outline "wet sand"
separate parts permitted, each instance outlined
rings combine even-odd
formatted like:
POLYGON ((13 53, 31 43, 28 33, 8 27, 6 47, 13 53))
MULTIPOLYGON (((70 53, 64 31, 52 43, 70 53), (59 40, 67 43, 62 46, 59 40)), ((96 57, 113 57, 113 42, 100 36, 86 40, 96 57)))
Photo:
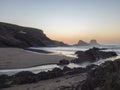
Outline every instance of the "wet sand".
POLYGON ((17 48, 0 48, 0 69, 7 69, 22 68, 30 67, 34 66, 46 64, 58 63, 60 61, 58 60, 65 59, 71 60, 74 58, 70 57, 69 57, 61 55, 48 54, 44 53, 40 53, 26 50, 17 48))

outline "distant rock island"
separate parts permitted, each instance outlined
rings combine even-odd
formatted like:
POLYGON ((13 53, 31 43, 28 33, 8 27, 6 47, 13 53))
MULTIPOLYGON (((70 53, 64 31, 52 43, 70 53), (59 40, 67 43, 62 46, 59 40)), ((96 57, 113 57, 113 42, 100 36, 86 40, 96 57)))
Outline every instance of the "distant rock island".
POLYGON ((33 28, 20 26, 12 24, 0 22, 0 47, 18 47, 22 48, 27 47, 39 47, 43 46, 41 47, 50 46, 67 46, 67 44, 65 44, 62 42, 57 41, 53 40, 52 40, 45 35, 42 30, 33 28))
POLYGON ((76 46, 87 46, 91 45, 92 46, 97 45, 101 45, 96 41, 98 40, 93 39, 92 41, 91 39, 89 43, 88 43, 82 40, 79 40, 77 44, 73 45, 76 46))

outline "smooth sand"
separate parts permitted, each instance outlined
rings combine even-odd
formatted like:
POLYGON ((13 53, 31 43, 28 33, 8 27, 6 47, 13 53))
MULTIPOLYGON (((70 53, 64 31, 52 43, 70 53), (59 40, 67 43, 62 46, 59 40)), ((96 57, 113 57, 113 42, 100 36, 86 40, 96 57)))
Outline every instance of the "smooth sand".
POLYGON ((72 60, 74 58, 64 56, 62 55, 55 55, 40 53, 29 51, 17 48, 0 48, 0 69, 5 69, 18 68, 22 68, 34 66, 45 64, 56 63, 60 62, 59 61, 59 60, 64 59, 72 60))
POLYGON ((69 89, 69 87, 73 87, 79 84, 80 86, 81 81, 85 80, 86 78, 86 73, 82 73, 80 74, 70 75, 58 78, 46 80, 31 84, 19 85, 14 86, 12 87, 1 89, 2 90, 62 90, 64 89, 61 88, 66 87, 68 87, 65 89, 64 90, 70 90, 72 89, 69 89))

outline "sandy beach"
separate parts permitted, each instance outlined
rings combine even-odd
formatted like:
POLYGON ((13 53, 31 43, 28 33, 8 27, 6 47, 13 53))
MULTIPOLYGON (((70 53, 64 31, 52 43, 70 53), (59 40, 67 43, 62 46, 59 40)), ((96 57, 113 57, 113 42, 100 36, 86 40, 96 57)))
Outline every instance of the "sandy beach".
MULTIPOLYGON (((58 55, 42 53, 39 53, 26 50, 17 48, 0 48, 0 69, 5 69, 18 68, 22 68, 34 66, 39 65, 53 63, 57 63, 60 61, 58 60, 65 59, 71 60, 74 58, 64 56, 62 55, 58 55)), ((0 90, 17 90, 15 89, 20 90, 63 90, 63 88, 71 88, 71 86, 78 85, 78 83, 86 79, 86 73, 84 73, 80 74, 69 75, 61 77, 45 80, 43 80, 35 83, 20 85, 15 85, 8 88, 4 88, 0 90)))
POLYGON ((29 51, 23 49, 15 48, 0 48, 0 69, 8 69, 21 68, 30 67, 40 65, 46 64, 57 63, 60 61, 58 60, 65 59, 71 60, 74 58, 61 55, 57 55, 51 54, 40 53, 29 51))

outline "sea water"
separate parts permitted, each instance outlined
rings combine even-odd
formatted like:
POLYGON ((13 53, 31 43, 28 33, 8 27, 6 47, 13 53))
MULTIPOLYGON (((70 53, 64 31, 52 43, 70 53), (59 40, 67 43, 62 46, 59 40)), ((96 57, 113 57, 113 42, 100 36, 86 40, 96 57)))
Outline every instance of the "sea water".
MULTIPOLYGON (((92 46, 73 46, 69 47, 31 47, 31 49, 33 49, 44 50, 49 51, 54 53, 50 53, 48 54, 53 54, 64 55, 70 57, 77 57, 75 54, 76 51, 82 51, 89 50, 87 49, 94 47, 92 46)), ((75 64, 71 63, 68 65, 67 66, 71 68, 80 67, 86 67, 88 65, 92 64, 96 64, 98 65, 105 62, 106 61, 110 60, 112 61, 116 59, 120 58, 120 45, 100 45, 95 47, 104 48, 108 48, 103 51, 107 51, 105 52, 109 51, 113 51, 117 53, 118 55, 118 56, 110 58, 104 59, 98 60, 100 61, 94 62, 95 63, 86 62, 79 64, 75 64)), ((63 69, 64 68, 55 64, 51 64, 49 65, 44 65, 27 68, 19 69, 14 69, 0 70, 0 74, 3 74, 12 75, 19 72, 24 71, 30 71, 34 73, 37 73, 45 71, 52 70, 54 68, 59 68, 63 69)))

